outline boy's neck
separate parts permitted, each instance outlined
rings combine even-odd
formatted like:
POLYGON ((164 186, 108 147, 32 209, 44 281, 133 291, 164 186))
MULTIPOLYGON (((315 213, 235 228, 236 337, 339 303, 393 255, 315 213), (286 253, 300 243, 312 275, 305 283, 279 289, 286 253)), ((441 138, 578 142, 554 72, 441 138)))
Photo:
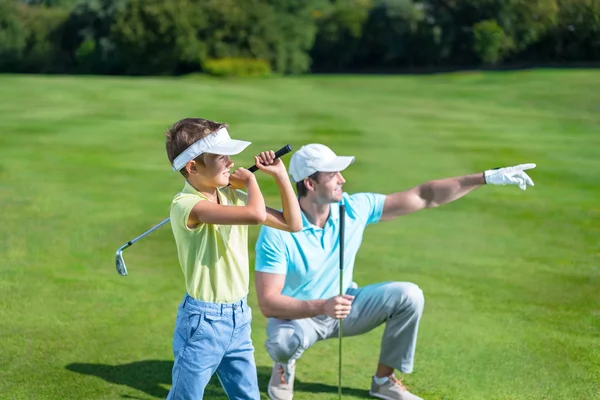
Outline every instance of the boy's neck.
POLYGON ((329 203, 321 204, 310 199, 306 196, 304 196, 299 198, 300 207, 307 219, 310 223, 321 228, 324 227, 326 222, 329 217, 331 208, 329 203))
POLYGON ((200 193, 206 196, 210 200, 218 201, 218 192, 217 188, 211 185, 207 185, 200 181, 192 178, 190 175, 186 180, 190 185, 200 193))

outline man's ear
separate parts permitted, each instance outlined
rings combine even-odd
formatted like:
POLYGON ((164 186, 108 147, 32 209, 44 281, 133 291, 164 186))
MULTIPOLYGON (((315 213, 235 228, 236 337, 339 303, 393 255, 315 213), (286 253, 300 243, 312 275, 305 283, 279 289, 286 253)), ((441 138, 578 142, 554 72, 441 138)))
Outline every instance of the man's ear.
POLYGON ((305 178, 303 181, 305 186, 307 189, 312 191, 316 190, 316 181, 310 178, 305 178))

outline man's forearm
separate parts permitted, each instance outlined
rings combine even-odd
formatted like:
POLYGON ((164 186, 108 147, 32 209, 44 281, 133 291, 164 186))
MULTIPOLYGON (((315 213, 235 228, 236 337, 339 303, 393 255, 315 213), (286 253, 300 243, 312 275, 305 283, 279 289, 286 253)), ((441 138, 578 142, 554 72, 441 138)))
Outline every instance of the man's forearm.
POLYGON ((324 314, 324 306, 327 300, 299 300, 288 296, 278 295, 272 298, 264 300, 261 305, 259 300, 259 305, 264 316, 266 317, 292 320, 297 319, 309 318, 324 314))
POLYGON ((421 198, 425 199, 428 208, 435 207, 451 202, 467 194, 473 190, 486 183, 482 173, 431 181, 423 184, 419 187, 421 198))

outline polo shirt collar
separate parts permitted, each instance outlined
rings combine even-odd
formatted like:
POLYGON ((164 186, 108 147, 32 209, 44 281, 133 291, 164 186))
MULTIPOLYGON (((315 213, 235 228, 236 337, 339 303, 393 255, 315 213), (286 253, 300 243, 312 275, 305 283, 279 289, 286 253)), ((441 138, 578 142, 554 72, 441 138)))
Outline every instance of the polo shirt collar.
MULTIPOLYGON (((186 180, 183 188, 181 192, 184 193, 189 194, 193 194, 201 197, 204 199, 208 200, 206 196, 197 190, 186 180)), ((225 196, 223 194, 221 190, 221 188, 217 188, 217 195, 221 204, 226 204, 225 200, 225 196)))
MULTIPOLYGON (((330 211, 329 216, 326 222, 325 227, 330 223, 336 224, 339 219, 339 203, 330 203, 330 211)), ((305 214, 303 210, 301 210, 303 229, 302 227, 302 231, 311 230, 316 230, 321 228, 313 224, 307 219, 305 214)))
POLYGON ((182 191, 182 193, 192 194, 201 195, 186 179, 182 191))

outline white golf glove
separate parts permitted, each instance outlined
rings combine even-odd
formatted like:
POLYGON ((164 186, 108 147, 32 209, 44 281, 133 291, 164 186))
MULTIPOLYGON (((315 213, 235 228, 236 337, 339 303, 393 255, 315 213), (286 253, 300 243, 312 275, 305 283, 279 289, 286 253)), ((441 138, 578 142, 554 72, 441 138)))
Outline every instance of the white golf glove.
POLYGON ((535 168, 537 164, 530 163, 526 164, 522 164, 514 166, 487 170, 483 173, 486 184, 503 185, 511 184, 518 185, 522 190, 526 190, 527 185, 534 186, 534 182, 532 180, 524 171, 530 169, 535 168))

